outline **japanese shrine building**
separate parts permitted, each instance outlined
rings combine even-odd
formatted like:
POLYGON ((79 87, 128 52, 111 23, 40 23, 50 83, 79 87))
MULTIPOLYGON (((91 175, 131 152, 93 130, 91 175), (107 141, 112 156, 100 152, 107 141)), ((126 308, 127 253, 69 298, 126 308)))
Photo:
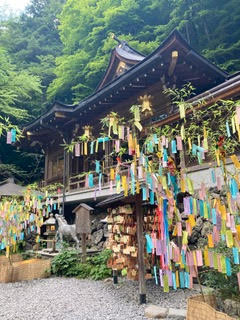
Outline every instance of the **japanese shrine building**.
MULTIPOLYGON (((91 171, 91 159, 95 159, 94 155, 75 157, 65 151, 61 144, 70 142, 73 137, 83 134, 83 127, 89 125, 93 127, 93 136, 98 136, 100 129, 100 120, 112 111, 118 112, 122 116, 128 117, 130 107, 135 104, 139 104, 139 97, 146 95, 152 97, 153 115, 144 119, 143 126, 160 126, 167 123, 173 123, 179 120, 179 114, 167 96, 163 94, 165 88, 180 88, 185 84, 190 82, 196 90, 196 96, 188 101, 197 106, 199 99, 204 99, 206 107, 221 99, 237 99, 240 95, 240 74, 230 75, 220 69, 193 50, 177 31, 173 31, 165 41, 152 53, 146 57, 132 48, 125 41, 120 41, 112 52, 109 64, 102 80, 93 94, 75 105, 66 105, 56 101, 51 109, 24 128, 24 134, 27 138, 25 143, 32 147, 38 147, 44 151, 45 157, 45 164, 44 185, 57 182, 64 183, 66 187, 65 203, 91 202, 95 199, 102 200, 110 195, 109 182, 109 167, 114 164, 112 158, 106 157, 101 190, 86 189, 84 178, 80 176, 82 172, 91 171)), ((193 174, 198 174, 199 170, 208 169, 208 164, 203 164, 200 169, 198 165, 188 169, 193 174)), ((107 146, 109 154, 112 146, 107 146)), ((115 188, 112 193, 116 193, 115 188)))

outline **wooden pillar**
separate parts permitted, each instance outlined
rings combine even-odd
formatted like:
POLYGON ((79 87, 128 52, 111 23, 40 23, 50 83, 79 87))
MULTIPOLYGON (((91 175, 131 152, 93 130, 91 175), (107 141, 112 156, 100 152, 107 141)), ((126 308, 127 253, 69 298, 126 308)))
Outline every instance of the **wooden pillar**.
POLYGON ((64 159, 63 174, 63 187, 62 202, 62 215, 65 216, 65 202, 66 186, 66 151, 64 148, 64 159))
POLYGON ((139 195, 136 195, 136 207, 137 227, 137 231, 138 251, 138 265, 139 285, 139 298, 140 304, 142 304, 146 303, 146 286, 145 275, 144 254, 144 244, 143 223, 143 212, 141 194, 137 194, 139 195))
POLYGON ((70 188, 69 187, 69 183, 70 173, 71 165, 70 164, 71 156, 69 152, 67 152, 66 155, 66 189, 70 188))
POLYGON ((49 176, 48 174, 49 168, 49 162, 48 149, 46 149, 45 152, 45 163, 44 178, 44 185, 45 183, 44 187, 46 184, 46 182, 49 176))
POLYGON ((86 233, 82 233, 81 235, 82 245, 82 263, 86 263, 86 256, 87 252, 86 247, 86 233))

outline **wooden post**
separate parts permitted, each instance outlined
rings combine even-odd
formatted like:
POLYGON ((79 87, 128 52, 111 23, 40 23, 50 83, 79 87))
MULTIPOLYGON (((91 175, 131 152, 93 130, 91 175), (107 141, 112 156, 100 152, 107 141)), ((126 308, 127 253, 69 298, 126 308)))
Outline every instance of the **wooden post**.
POLYGON ((145 276, 144 255, 144 245, 143 224, 143 210, 142 205, 141 194, 137 194, 139 195, 136 195, 136 209, 137 227, 137 231, 138 251, 138 265, 139 285, 139 298, 140 304, 142 304, 146 303, 146 285, 145 276))
POLYGON ((66 188, 66 151, 64 148, 64 158, 63 173, 63 186, 62 201, 62 214, 64 218, 65 215, 65 204, 66 188))
POLYGON ((44 179, 44 187, 46 186, 46 182, 49 176, 48 171, 49 173, 49 160, 48 149, 44 150, 45 152, 45 164, 44 179))
POLYGON ((86 233, 82 233, 81 235, 82 243, 82 263, 86 263, 86 252, 87 254, 86 245, 86 233))
POLYGON ((113 270, 113 282, 114 284, 118 284, 118 271, 117 270, 113 270))

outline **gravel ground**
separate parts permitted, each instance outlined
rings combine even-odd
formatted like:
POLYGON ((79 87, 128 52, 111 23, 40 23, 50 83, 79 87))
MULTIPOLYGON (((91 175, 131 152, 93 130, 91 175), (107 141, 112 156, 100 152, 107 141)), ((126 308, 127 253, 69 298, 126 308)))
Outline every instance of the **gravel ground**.
MULTIPOLYGON (((54 319, 63 320, 128 320, 132 319, 139 320, 145 319, 144 314, 144 305, 138 306, 138 286, 136 282, 121 280, 119 284, 114 286, 111 281, 102 281, 80 280, 73 278, 50 278, 39 280, 7 284, 0 284, 0 319, 3 320, 50 320, 54 319)), ((197 292, 184 290, 171 291, 169 294, 163 293, 161 289, 151 282, 147 282, 148 302, 160 305, 161 307, 185 308, 187 297, 197 292)))

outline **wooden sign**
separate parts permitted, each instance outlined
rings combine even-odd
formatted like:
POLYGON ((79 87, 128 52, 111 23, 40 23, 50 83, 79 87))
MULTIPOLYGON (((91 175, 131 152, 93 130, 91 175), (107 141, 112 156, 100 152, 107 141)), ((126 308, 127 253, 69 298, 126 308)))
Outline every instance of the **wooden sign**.
POLYGON ((76 207, 73 211, 75 214, 76 233, 78 234, 82 234, 82 233, 86 234, 90 234, 91 233, 90 220, 90 212, 94 210, 93 208, 83 203, 80 204, 80 205, 76 207))
POLYGON ((86 255, 87 251, 86 246, 86 235, 91 233, 90 220, 90 212, 94 210, 93 208, 83 203, 80 204, 80 205, 76 207, 73 211, 74 214, 75 212, 75 217, 76 233, 81 235, 82 245, 82 262, 85 263, 86 261, 86 255))

